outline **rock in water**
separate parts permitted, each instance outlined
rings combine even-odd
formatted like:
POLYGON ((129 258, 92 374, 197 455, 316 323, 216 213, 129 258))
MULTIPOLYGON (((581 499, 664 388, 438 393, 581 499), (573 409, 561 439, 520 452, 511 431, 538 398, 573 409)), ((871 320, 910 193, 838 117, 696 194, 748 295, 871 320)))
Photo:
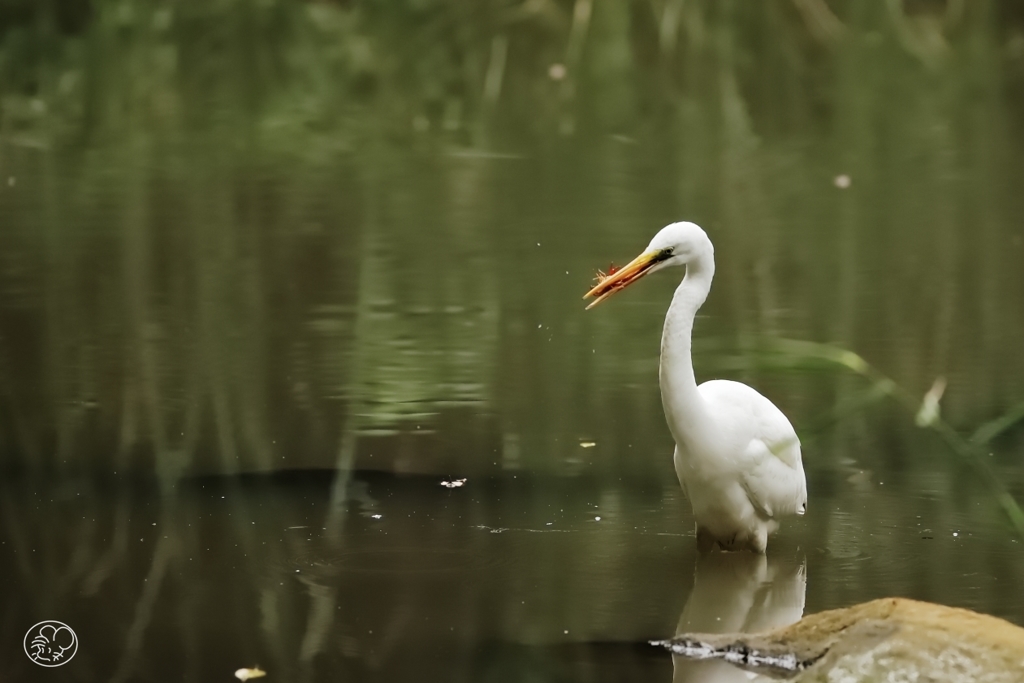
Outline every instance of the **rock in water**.
POLYGON ((850 607, 811 615, 790 626, 759 634, 685 634, 667 641, 657 641, 677 655, 698 659, 719 658, 746 669, 791 678, 798 683, 865 683, 884 680, 941 681, 948 683, 1017 683, 1024 679, 1024 629, 1003 620, 966 610, 900 598, 885 598, 850 607))

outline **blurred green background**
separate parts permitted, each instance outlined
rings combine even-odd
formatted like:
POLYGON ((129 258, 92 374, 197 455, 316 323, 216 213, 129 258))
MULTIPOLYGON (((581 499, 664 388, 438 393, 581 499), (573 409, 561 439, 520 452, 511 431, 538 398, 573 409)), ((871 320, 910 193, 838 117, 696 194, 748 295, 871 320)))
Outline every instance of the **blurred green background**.
POLYGON ((1024 13, 1014 2, 666 2, 506 1, 306 2, 279 0, 179 2, 6 0, 0 12, 0 379, 0 461, 4 469, 222 471, 331 466, 343 431, 361 434, 358 462, 374 469, 572 468, 577 436, 617 446, 596 465, 619 473, 655 470, 669 452, 656 389, 658 337, 672 276, 586 315, 579 301, 597 267, 631 258, 663 224, 685 218, 704 225, 717 245, 719 275, 698 327, 698 376, 737 376, 760 384, 806 430, 843 388, 821 372, 761 375, 752 345, 778 336, 828 342, 855 350, 910 391, 923 393, 938 375, 950 379, 944 407, 953 424, 969 429, 1024 400, 1024 231, 1023 227, 1024 13), (664 449, 639 455, 622 450, 638 434, 660 433, 664 449))
MULTIPOLYGON (((804 443, 813 513, 790 541, 843 560, 809 569, 808 606, 816 609, 889 593, 941 599, 1024 620, 1024 603, 1004 599, 1019 578, 1016 543, 973 469, 869 381, 787 339, 853 350, 913 397, 946 377, 941 415, 962 436, 1009 415, 981 455, 1012 494, 1024 499, 1024 430, 1015 420, 1024 398, 1024 7, 1013 0, 763 1, 713 0, 1 0, 0 5, 0 476, 8 539, 23 539, 8 576, 42 581, 9 608, 6 634, 13 643, 41 608, 95 592, 122 565, 124 586, 206 545, 191 530, 174 486, 222 474, 329 470, 332 486, 311 494, 336 526, 338 502, 352 499, 348 472, 390 476, 464 477, 512 488, 502 504, 475 497, 475 524, 493 524, 492 513, 533 517, 567 499, 653 516, 668 534, 689 532, 688 507, 678 496, 657 384, 660 327, 676 275, 655 277, 591 312, 580 301, 597 269, 633 258, 661 226, 680 219, 701 223, 716 244, 717 279, 694 330, 697 380, 728 376, 754 385, 790 415, 804 443), (928 526, 982 525, 986 552, 917 553, 920 515, 928 526), (128 531, 151 502, 181 534, 170 548, 126 560, 128 531), (83 526, 31 561, 31 539, 66 517, 66 491, 77 491, 83 526), (885 519, 890 538, 864 540, 885 519), (523 490, 515 476, 549 482, 523 490)), ((630 575, 657 585, 654 568, 614 571, 633 546, 623 534, 592 585, 598 593, 630 575)), ((635 635, 666 635, 679 610, 640 609, 635 635)), ((142 609, 124 594, 110 647, 131 641, 142 609)), ((539 577, 556 596, 569 567, 539 577)), ((231 541, 257 542, 221 518, 231 541)), ((310 657, 325 646, 314 639, 294 646, 310 657)), ((585 615, 586 596, 564 610, 585 615)), ((554 563, 562 551, 529 551, 554 563)), ((370 597, 392 589, 359 586, 370 597)))

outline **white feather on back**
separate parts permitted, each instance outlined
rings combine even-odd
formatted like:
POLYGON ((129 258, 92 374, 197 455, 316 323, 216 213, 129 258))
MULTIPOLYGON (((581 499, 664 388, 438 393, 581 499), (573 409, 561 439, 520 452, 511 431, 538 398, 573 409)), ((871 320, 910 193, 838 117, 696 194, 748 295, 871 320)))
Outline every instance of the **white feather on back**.
POLYGON ((711 380, 700 385, 699 390, 719 428, 731 437, 727 440, 737 451, 722 461, 730 464, 752 503, 764 517, 771 518, 782 515, 803 513, 806 502, 806 485, 803 470, 799 439, 789 420, 772 402, 746 384, 725 380, 711 380))

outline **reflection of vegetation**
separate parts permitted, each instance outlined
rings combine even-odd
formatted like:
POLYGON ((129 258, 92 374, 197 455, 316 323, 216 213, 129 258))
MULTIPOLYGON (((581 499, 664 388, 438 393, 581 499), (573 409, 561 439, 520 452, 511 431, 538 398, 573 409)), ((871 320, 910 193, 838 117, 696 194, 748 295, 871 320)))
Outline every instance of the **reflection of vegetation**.
MULTIPOLYGON (((587 463, 599 469, 661 473, 665 456, 626 453, 638 434, 663 434, 653 369, 662 304, 653 284, 612 314, 583 317, 574 296, 594 266, 634 252, 659 225, 684 214, 708 226, 720 252, 720 276, 697 335, 730 331, 737 341, 776 335, 831 340, 857 350, 899 384, 921 393, 936 375, 951 378, 944 409, 951 424, 976 424, 1017 404, 1024 368, 1014 340, 1024 338, 1018 244, 1013 225, 1021 203, 1005 179, 1020 175, 1020 105, 1011 94, 1024 76, 1022 17, 1011 3, 867 4, 840 8, 819 0, 777 0, 749 8, 723 2, 544 0, 537 2, 338 3, 277 0, 226 3, 96 0, 91 3, 24 3, 0 16, 0 179, 0 369, 0 439, 6 464, 37 467, 156 466, 170 481, 191 468, 243 469, 330 464, 341 432, 367 437, 437 431, 446 414, 497 414, 502 439, 442 455, 402 441, 416 468, 477 467, 504 443, 509 465, 556 469, 583 465, 575 436, 587 436, 617 455, 587 463), (852 180, 844 190, 830 184, 840 172, 852 180)), ((787 384, 793 414, 806 423, 823 399, 845 406, 857 388, 777 373, 753 380, 787 384)), ((712 367, 721 349, 706 347, 698 366, 712 367)))
MULTIPOLYGON (((696 603, 724 609, 722 564, 764 562, 752 555, 717 555, 694 582, 695 545, 681 524, 687 505, 680 493, 595 479, 538 478, 520 475, 473 479, 459 492, 442 489, 433 477, 373 477, 356 482, 344 537, 340 547, 321 529, 329 498, 326 479, 319 474, 275 480, 207 478, 180 488, 172 504, 155 506, 148 491, 125 487, 113 490, 88 482, 63 488, 0 484, 0 578, 16 588, 5 603, 12 614, 60 611, 79 633, 92 632, 92 654, 77 665, 81 681, 154 679, 215 680, 220 673, 255 664, 281 680, 404 680, 422 673, 423 661, 457 680, 484 680, 478 671, 502 666, 501 652, 531 653, 548 670, 585 653, 582 662, 624 662, 605 652, 609 643, 630 643, 659 634, 669 635, 686 601, 685 619, 696 603), (590 643, 593 652, 564 651, 571 643, 590 643)), ((866 502, 863 493, 848 486, 819 496, 813 521, 833 519, 834 529, 795 524, 757 579, 732 598, 755 597, 759 607, 777 608, 797 595, 778 595, 802 584, 795 565, 806 552, 809 560, 808 605, 811 612, 896 593, 965 606, 1019 620, 1022 607, 1018 549, 1000 533, 985 532, 987 514, 973 505, 959 511, 945 499, 907 501, 903 495, 877 495, 866 502), (938 537, 923 551, 921 514, 938 537), (963 529, 959 541, 948 532, 963 529)), ((23 680, 32 663, 13 658, 0 664, 7 680, 23 680)), ((24 635, 19 617, 2 634, 15 639, 24 635)))

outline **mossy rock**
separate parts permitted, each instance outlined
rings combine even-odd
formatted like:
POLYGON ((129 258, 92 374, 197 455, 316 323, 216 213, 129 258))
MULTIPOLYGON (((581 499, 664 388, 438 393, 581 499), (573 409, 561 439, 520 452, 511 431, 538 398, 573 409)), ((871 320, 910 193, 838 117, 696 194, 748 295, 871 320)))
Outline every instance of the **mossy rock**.
POLYGON ((1003 620, 966 610, 899 598, 887 598, 808 616, 793 625, 760 634, 685 634, 661 643, 677 655, 697 659, 722 659, 746 669, 791 678, 799 683, 867 683, 877 681, 903 681, 957 683, 1018 683, 1024 679, 1024 629, 1003 620))

